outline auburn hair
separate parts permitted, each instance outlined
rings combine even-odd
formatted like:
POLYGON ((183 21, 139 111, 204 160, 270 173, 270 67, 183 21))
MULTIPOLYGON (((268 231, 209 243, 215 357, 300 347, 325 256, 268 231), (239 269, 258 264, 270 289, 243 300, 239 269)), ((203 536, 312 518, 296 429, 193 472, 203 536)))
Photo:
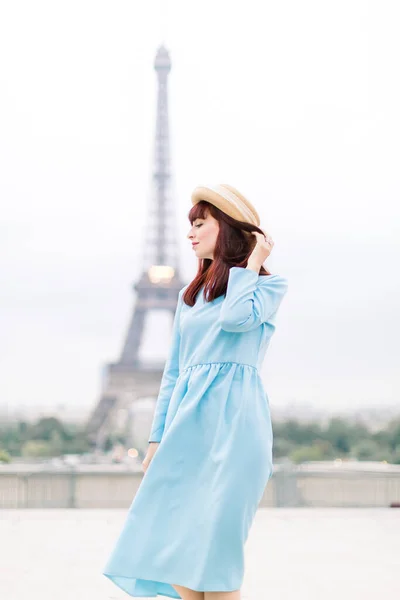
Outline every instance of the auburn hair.
MULTIPOLYGON (((214 259, 204 258, 199 260, 197 274, 186 289, 183 295, 183 300, 187 305, 194 306, 199 290, 204 286, 204 297, 206 301, 211 301, 226 293, 229 274, 229 270, 232 266, 247 267, 247 262, 257 242, 256 236, 249 234, 254 231, 265 234, 257 225, 237 220, 228 215, 209 202, 201 200, 192 207, 188 214, 188 218, 191 224, 198 218, 204 219, 208 211, 219 223, 219 229, 213 254, 214 259)), ((262 265, 259 274, 264 276, 271 275, 262 265)))

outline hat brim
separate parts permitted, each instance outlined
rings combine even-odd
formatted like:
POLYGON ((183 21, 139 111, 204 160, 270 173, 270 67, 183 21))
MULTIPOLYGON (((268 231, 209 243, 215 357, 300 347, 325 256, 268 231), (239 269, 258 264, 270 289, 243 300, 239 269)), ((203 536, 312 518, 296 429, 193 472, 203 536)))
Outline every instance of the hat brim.
MULTIPOLYGON (((216 191, 205 186, 199 186, 194 189, 191 198, 192 204, 194 205, 203 200, 212 204, 218 208, 223 212, 242 222, 250 222, 236 206, 224 198, 216 191)), ((252 208, 252 215, 256 222, 251 223, 259 226, 259 217, 253 206, 252 208)), ((250 209, 250 203, 237 194, 241 202, 245 203, 247 208, 250 209)))

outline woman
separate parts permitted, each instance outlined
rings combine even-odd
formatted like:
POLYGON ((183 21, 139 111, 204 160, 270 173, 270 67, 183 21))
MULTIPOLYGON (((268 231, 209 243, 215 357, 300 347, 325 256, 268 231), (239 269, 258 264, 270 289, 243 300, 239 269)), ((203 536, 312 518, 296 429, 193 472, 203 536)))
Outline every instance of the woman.
POLYGON ((143 462, 144 477, 129 510, 124 527, 103 573, 130 595, 136 597, 154 597, 159 595, 186 600, 239 600, 244 571, 244 544, 266 485, 273 472, 272 455, 273 437, 268 399, 260 378, 259 371, 275 326, 275 315, 287 288, 287 279, 278 275, 271 275, 263 265, 274 245, 270 236, 259 227, 260 219, 253 205, 233 187, 226 185, 196 187, 192 196, 192 207, 188 215, 191 226, 188 237, 199 260, 198 273, 192 282, 180 290, 174 321, 171 348, 164 370, 150 434, 148 451, 143 462))

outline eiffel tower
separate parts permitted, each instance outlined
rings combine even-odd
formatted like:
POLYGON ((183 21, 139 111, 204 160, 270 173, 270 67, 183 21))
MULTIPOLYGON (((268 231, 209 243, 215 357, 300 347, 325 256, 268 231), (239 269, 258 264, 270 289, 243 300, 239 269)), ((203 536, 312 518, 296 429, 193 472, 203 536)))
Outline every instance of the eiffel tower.
POLYGON ((141 405, 141 398, 157 398, 164 365, 150 363, 140 359, 140 349, 143 342, 144 325, 147 314, 155 310, 168 310, 171 314, 171 322, 175 312, 179 290, 186 284, 181 279, 176 227, 175 206, 171 193, 170 149, 168 107, 168 78, 171 68, 171 60, 167 50, 163 45, 158 48, 154 64, 157 77, 157 100, 154 154, 154 165, 151 188, 151 201, 149 207, 141 275, 133 287, 137 295, 132 316, 120 357, 117 363, 107 364, 105 380, 100 398, 87 423, 87 433, 92 444, 101 450, 110 434, 122 434, 138 447, 147 445, 148 432, 145 423, 150 428, 148 403, 143 410, 132 411, 133 407, 141 405), (132 430, 136 430, 136 435, 132 435, 132 430))

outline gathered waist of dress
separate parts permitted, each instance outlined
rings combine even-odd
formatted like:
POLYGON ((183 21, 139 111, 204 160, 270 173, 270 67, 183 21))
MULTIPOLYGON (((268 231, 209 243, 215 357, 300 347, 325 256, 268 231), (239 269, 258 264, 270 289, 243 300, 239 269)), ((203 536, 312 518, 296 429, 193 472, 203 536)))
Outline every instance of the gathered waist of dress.
POLYGON ((214 365, 235 365, 252 368, 254 370, 258 373, 258 367, 255 365, 253 365, 241 362, 233 361, 204 361, 206 362, 202 362, 189 365, 185 366, 180 372, 180 375, 189 369, 199 366, 214 365))

